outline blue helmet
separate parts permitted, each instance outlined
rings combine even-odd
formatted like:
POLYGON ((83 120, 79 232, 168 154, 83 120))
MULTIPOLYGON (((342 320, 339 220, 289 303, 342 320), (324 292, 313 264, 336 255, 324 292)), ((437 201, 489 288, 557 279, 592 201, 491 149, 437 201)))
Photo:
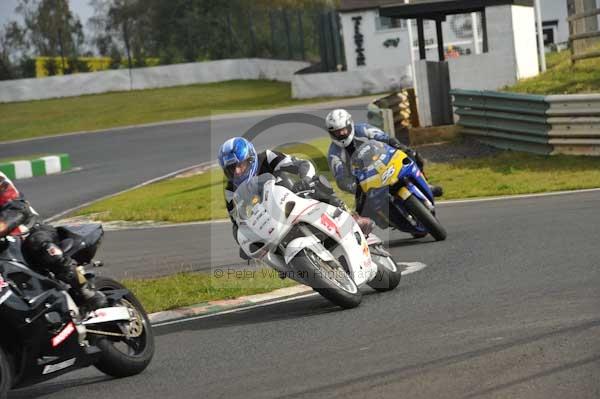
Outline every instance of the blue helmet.
POLYGON ((258 167, 258 159, 256 151, 253 145, 247 140, 241 137, 235 137, 228 140, 221 146, 218 157, 219 163, 224 172, 228 180, 232 181, 235 186, 238 186, 247 180, 256 175, 258 167), (239 164, 243 168, 236 168, 239 164))

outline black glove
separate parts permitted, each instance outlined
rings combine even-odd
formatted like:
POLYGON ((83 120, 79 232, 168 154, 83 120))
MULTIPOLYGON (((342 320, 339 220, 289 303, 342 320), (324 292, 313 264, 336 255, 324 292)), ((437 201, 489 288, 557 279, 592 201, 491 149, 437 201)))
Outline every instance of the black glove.
POLYGON ((394 137, 390 137, 388 142, 388 146, 389 145, 397 149, 407 152, 409 149, 406 145, 402 144, 399 140, 394 137))
POLYGON ((356 179, 353 177, 344 177, 346 178, 338 179, 337 183, 340 189, 347 192, 354 193, 356 192, 357 186, 356 179))
POLYGON ((299 193, 297 192, 312 190, 310 189, 314 188, 314 183, 310 177, 305 177, 300 180, 294 184, 292 192, 293 191, 295 193, 299 193))

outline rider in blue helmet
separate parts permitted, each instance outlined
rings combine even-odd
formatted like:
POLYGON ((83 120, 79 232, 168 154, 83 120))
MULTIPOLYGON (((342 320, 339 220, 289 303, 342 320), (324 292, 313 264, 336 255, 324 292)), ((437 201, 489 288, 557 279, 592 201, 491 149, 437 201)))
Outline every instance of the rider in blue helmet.
POLYGON ((256 175, 258 167, 258 157, 254 146, 246 139, 240 137, 236 137, 228 140, 221 146, 218 157, 220 165, 223 170, 226 177, 236 187, 243 183, 243 182, 256 175))
MULTIPOLYGON (((227 179, 227 184, 224 191, 227 210, 233 225, 233 235, 237 241, 237 225, 232 215, 234 208, 233 195, 238 186, 252 177, 265 173, 269 173, 275 175, 279 172, 286 172, 298 175, 301 179, 294 188, 295 191, 302 191, 308 188, 313 181, 319 180, 314 167, 310 161, 300 159, 277 151, 267 150, 257 153, 251 142, 241 137, 235 137, 226 141, 220 148, 218 157, 219 163, 227 179)), ((342 200, 336 197, 332 188, 327 196, 317 198, 335 206, 346 207, 342 200)), ((370 219, 357 217, 357 221, 366 235, 373 228, 370 219)), ((242 250, 239 254, 245 258, 242 250)))

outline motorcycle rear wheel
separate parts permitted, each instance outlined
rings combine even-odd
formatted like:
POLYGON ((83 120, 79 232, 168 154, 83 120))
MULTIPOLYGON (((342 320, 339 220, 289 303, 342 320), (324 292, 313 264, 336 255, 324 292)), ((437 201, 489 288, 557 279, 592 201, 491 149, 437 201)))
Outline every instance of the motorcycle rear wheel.
POLYGON ((8 392, 12 386, 12 382, 13 374, 9 360, 4 350, 0 346, 0 399, 6 399, 8 392))
POLYGON ((337 305, 345 309, 357 307, 362 302, 362 294, 352 279, 343 268, 341 269, 322 260, 319 256, 309 249, 304 249, 301 253, 294 258, 293 265, 296 273, 300 276, 304 276, 302 282, 311 287, 322 296, 337 305))
MULTIPOLYGON (((97 369, 106 374, 115 377, 120 378, 132 376, 140 373, 145 370, 151 361, 154 354, 154 338, 151 326, 146 312, 141 304, 130 291, 120 301, 112 306, 125 306, 131 309, 138 318, 135 322, 131 324, 130 328, 135 329, 137 337, 128 339, 114 339, 100 336, 95 343, 102 350, 102 354, 98 362, 94 365, 97 369), (121 350, 121 346, 126 346, 125 350, 121 350)), ((102 291, 113 290, 127 290, 127 288, 115 280, 103 277, 97 277, 95 281, 95 285, 97 289, 102 291)))
POLYGON ((411 195, 405 202, 405 206, 409 213, 417 219, 435 239, 437 241, 441 241, 445 240, 447 236, 447 232, 438 220, 420 200, 413 195, 411 195))

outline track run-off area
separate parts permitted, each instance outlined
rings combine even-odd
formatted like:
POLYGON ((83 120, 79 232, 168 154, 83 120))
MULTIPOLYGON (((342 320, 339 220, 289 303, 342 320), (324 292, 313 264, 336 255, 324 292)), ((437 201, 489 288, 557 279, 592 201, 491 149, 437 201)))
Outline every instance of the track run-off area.
MULTIPOLYGON (((440 204, 438 214, 449 235, 447 241, 414 240, 396 232, 383 236, 397 262, 421 262, 428 267, 405 276, 398 289, 381 295, 367 288, 359 308, 342 311, 318 295, 156 328, 156 356, 147 371, 135 378, 112 380, 91 367, 43 384, 11 393, 9 398, 98 398, 117 397, 140 398, 395 398, 600 398, 600 247, 600 190, 560 195, 440 204)), ((211 149, 200 143, 199 129, 203 122, 157 126, 141 131, 70 136, 29 142, 29 152, 36 152, 35 145, 54 146, 70 154, 81 171, 17 182, 45 217, 99 196, 103 196, 187 166, 209 160, 211 149), (154 160, 173 159, 165 165, 154 160)), ((179 264, 206 271, 216 267, 235 267, 239 263, 227 223, 214 223, 146 230, 108 231, 100 256, 107 264, 101 272, 118 277, 175 272, 179 264)), ((254 120, 223 119, 222 137, 234 135, 254 120)), ((280 131, 289 131, 288 142, 297 126, 291 124, 280 131)), ((307 139, 323 134, 314 128, 307 139)), ((28 143, 0 145, 4 149, 28 143)), ((261 147, 273 144, 265 137, 261 147)))

